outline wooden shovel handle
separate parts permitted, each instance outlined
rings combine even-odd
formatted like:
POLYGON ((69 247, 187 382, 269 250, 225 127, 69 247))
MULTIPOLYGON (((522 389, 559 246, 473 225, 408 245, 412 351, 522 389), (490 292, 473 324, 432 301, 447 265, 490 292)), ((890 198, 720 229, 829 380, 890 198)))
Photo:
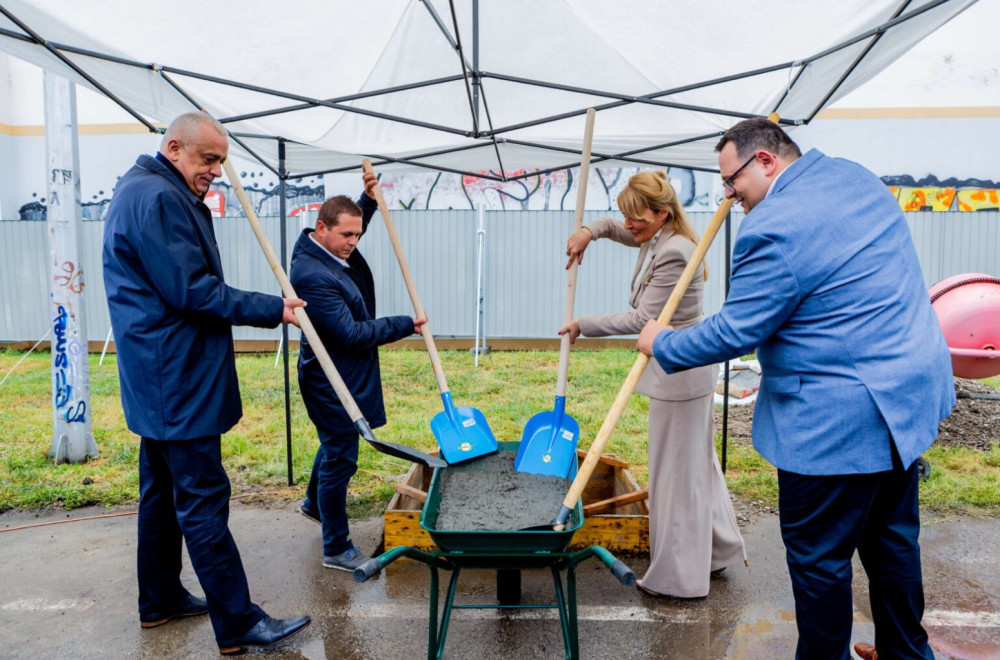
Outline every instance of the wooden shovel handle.
MULTIPOLYGON (((353 423, 363 418, 362 414, 350 392, 333 363, 306 313, 304 308, 298 307, 294 311, 300 326, 338 398, 344 406, 353 423)), ((227 176, 241 204, 246 216, 285 297, 292 298, 298 297, 271 246, 255 212, 230 161, 226 160, 223 164, 227 176)))
MULTIPOLYGON (((578 190, 574 220, 574 233, 582 227, 585 208, 586 194, 596 111, 592 108, 587 110, 583 148, 578 180, 578 190)), ((570 347, 570 338, 568 332, 561 337, 560 356, 556 395, 565 396, 567 387, 570 347)), ((563 321, 564 328, 574 319, 575 294, 579 263, 575 258, 570 267, 568 279, 563 321)))
MULTIPOLYGON (((402 273, 416 316, 426 316, 422 306, 404 253, 379 184, 374 185, 374 194, 402 273)), ((424 323, 419 330, 424 340, 441 393, 449 392, 449 388, 442 368, 434 340, 428 323, 424 323)), ((370 159, 366 158, 362 161, 363 172, 373 172, 370 159)))
MULTIPOLYGON (((639 353, 608 414, 586 456, 563 502, 563 506, 572 509, 580 497, 596 466, 600 456, 635 388, 650 358, 644 354, 639 353)), ((722 202, 688 262, 672 293, 658 318, 659 323, 669 324, 691 282, 701 265, 706 253, 730 210, 733 202, 733 198, 726 198, 722 202)))

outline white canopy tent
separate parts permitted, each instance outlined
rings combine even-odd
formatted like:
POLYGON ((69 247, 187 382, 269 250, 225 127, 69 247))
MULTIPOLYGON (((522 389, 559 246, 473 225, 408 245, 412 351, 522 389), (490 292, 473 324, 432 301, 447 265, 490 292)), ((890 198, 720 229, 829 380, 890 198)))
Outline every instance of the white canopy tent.
POLYGON ((604 166, 670 166, 715 171, 714 144, 724 130, 742 118, 777 112, 786 128, 806 124, 824 107, 858 87, 976 0, 860 0, 757 3, 751 7, 716 0, 661 3, 590 0, 479 2, 475 0, 387 0, 369 3, 292 0, 276 5, 260 0, 232 3, 225 14, 209 15, 204 4, 181 0, 166 5, 152 0, 109 0, 98 4, 56 0, 1 0, 0 5, 0 49, 106 94, 150 128, 190 109, 202 107, 228 125, 242 154, 257 159, 282 179, 358 168, 362 157, 370 157, 379 171, 422 168, 509 179, 577 165, 586 107, 598 108, 592 163, 604 166))
MULTIPOLYGON (((263 0, 228 3, 217 16, 195 1, 113 0, 90 4, 65 0, 0 0, 0 50, 106 95, 151 130, 183 112, 203 108, 228 126, 239 155, 258 160, 282 180, 359 168, 362 157, 370 157, 378 171, 424 168, 506 180, 577 166, 586 108, 598 110, 591 164, 607 167, 645 165, 716 171, 715 143, 722 133, 740 119, 777 112, 786 128, 807 124, 825 107, 863 84, 976 0, 814 0, 737 4, 720 0, 679 0, 670 3, 594 0, 510 0, 481 3, 477 0, 287 0, 279 5, 263 0)), ((285 327, 286 428, 291 476, 287 335, 285 327)), ((285 218, 282 190, 282 238, 285 218)))

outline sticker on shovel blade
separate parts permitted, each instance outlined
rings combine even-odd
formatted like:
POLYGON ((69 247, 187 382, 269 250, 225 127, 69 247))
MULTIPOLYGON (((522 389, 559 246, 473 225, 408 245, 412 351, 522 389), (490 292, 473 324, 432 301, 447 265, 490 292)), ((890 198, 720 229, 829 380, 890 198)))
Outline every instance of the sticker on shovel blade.
POLYGON ((464 442, 459 445, 459 450, 463 452, 467 452, 472 450, 472 444, 468 442, 464 442))
POLYGON ((471 419, 467 419, 462 422, 462 426, 467 428, 475 425, 476 424, 475 420, 470 418, 471 419))
POLYGON ((543 454, 542 459, 543 463, 550 463, 552 459, 552 458, 551 454, 543 454))
POLYGON ((563 438, 568 441, 572 441, 574 437, 574 435, 571 431, 565 430, 564 430, 562 434, 563 438))

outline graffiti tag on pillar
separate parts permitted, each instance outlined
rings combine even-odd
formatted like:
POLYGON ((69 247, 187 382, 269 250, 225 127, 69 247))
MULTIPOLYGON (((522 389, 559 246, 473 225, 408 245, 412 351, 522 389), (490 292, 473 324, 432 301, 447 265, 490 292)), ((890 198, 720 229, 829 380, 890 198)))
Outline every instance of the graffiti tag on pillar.
POLYGON ((70 405, 73 395, 73 382, 78 375, 71 373, 69 354, 71 347, 67 336, 70 318, 66 308, 62 305, 58 305, 53 324, 55 341, 55 352, 53 358, 53 397, 56 408, 60 410, 65 409, 61 416, 69 423, 86 422, 86 401, 78 401, 74 404, 70 405))
POLYGON ((61 267, 64 275, 58 274, 54 276, 54 280, 57 287, 68 289, 72 292, 78 294, 82 293, 85 285, 83 279, 83 273, 82 269, 77 269, 74 263, 67 261, 62 263, 61 267))
POLYGON ((72 182, 73 171, 64 169, 53 169, 51 172, 51 183, 56 184, 66 184, 72 182))
POLYGON ((54 334, 56 341, 56 351, 53 362, 55 368, 53 394, 57 408, 62 408, 68 403, 72 393, 72 385, 68 382, 67 369, 69 363, 67 351, 67 341, 66 336, 69 316, 65 307, 59 304, 54 322, 54 334))

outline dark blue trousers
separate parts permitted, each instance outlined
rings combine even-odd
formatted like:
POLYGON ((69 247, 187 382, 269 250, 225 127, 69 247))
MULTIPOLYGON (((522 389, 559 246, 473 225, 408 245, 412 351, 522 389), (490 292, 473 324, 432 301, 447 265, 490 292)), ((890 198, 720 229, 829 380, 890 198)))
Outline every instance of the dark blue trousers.
POLYGON ((319 430, 320 444, 314 462, 303 506, 319 512, 322 528, 324 556, 333 556, 343 552, 351 547, 346 501, 349 481, 356 472, 359 447, 359 437, 357 433, 345 434, 333 434, 319 430))
POLYGON ((894 450, 894 470, 879 473, 825 476, 809 476, 778 470, 780 523, 794 595, 799 636, 796 657, 801 660, 825 659, 848 660, 852 625, 852 558, 856 549, 869 579, 870 600, 875 628, 875 645, 881 659, 933 659, 926 632, 921 626, 924 604, 918 537, 919 527, 917 464, 904 471, 894 450))
POLYGON ((180 582, 182 537, 186 543, 191 563, 205 594, 216 639, 219 643, 241 636, 265 615, 250 599, 247 581, 238 550, 228 528, 230 483, 221 461, 221 441, 218 435, 187 441, 162 441, 142 437, 139 458, 138 562, 139 614, 170 614, 187 595, 180 582))

